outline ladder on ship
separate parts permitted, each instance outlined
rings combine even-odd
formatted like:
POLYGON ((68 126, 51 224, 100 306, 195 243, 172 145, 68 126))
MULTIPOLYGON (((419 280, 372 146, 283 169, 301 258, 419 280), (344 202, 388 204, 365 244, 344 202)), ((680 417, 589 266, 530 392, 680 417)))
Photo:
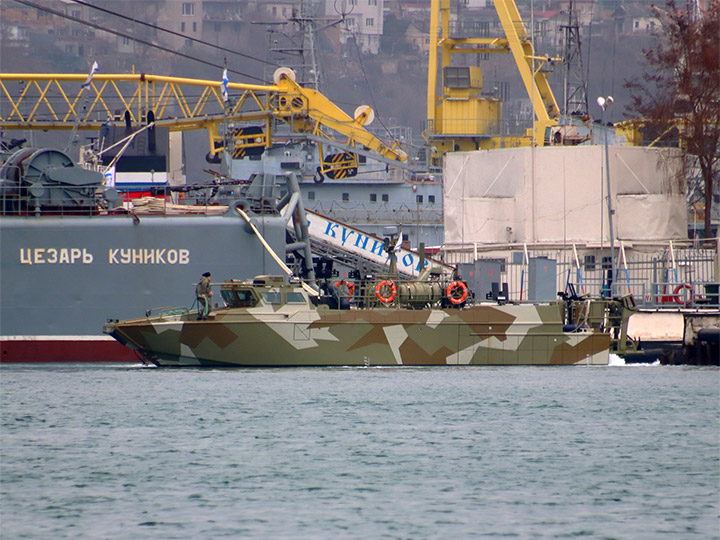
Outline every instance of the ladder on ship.
MULTIPOLYGON (((332 268, 334 273, 332 277, 347 277, 351 279, 359 279, 369 275, 376 275, 387 271, 387 266, 381 264, 376 261, 317 240, 311 241, 311 248, 316 274, 319 278, 323 271, 318 271, 320 266, 329 266, 328 263, 332 263, 332 268), (348 268, 347 276, 341 275, 339 268, 348 268)), ((288 266, 299 272, 302 264, 293 255, 289 255, 288 266)), ((408 279, 412 277, 408 274, 400 273, 401 277, 408 279)))

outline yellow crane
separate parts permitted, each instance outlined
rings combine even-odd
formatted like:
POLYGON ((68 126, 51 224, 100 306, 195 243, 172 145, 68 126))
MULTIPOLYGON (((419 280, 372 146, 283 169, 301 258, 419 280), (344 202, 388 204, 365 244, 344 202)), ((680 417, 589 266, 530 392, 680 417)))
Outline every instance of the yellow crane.
POLYGON ((271 147, 277 124, 286 124, 293 133, 301 134, 315 141, 347 149, 348 159, 333 157, 322 162, 323 172, 350 170, 358 165, 354 152, 369 153, 376 159, 400 166, 408 157, 396 144, 388 145, 364 128, 372 111, 368 107, 360 108, 352 118, 319 91, 299 86, 294 80, 292 70, 284 68, 277 71, 274 85, 257 85, 228 82, 227 86, 232 99, 228 101, 223 100, 222 82, 142 74, 96 74, 92 75, 0 73, 0 91, 7 103, 0 113, 0 128, 5 129, 70 129, 99 130, 103 125, 153 122, 172 131, 208 129, 211 155, 219 152, 227 145, 226 137, 219 133, 220 124, 246 124, 229 134, 233 142, 233 151, 237 156, 250 149, 262 149, 271 147))
POLYGON ((463 27, 451 19, 451 0, 431 0, 429 68, 428 75, 427 129, 424 134, 427 141, 436 149, 435 161, 445 152, 487 149, 503 146, 523 146, 528 145, 549 143, 550 128, 557 125, 560 111, 547 79, 549 73, 546 69, 547 64, 562 59, 536 55, 514 0, 494 0, 494 5, 504 32, 504 37, 464 37, 463 27), (452 65, 452 56, 458 54, 486 54, 490 53, 512 53, 535 113, 534 133, 530 132, 523 136, 501 137, 501 99, 482 95, 483 81, 480 67, 452 65))

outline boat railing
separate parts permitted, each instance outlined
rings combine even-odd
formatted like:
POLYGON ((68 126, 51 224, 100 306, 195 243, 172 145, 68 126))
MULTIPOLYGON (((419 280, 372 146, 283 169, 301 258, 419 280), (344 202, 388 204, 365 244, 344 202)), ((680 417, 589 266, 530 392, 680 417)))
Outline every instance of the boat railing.
POLYGON ((650 284, 641 281, 629 282, 625 281, 621 282, 615 282, 609 286, 606 282, 599 280, 583 280, 582 282, 574 281, 570 281, 578 295, 599 298, 607 298, 618 297, 626 295, 632 295, 639 300, 646 298, 650 284))
POLYGON ((77 165, 82 168, 91 171, 98 172, 104 175, 109 172, 109 168, 101 163, 98 163, 90 161, 78 161, 77 165))
MULTIPOLYGON (((346 306, 362 309, 371 309, 379 307, 396 308, 403 307, 417 309, 423 309, 428 307, 461 308, 471 305, 474 300, 467 287, 463 296, 462 286, 454 300, 448 296, 448 287, 459 282, 440 277, 423 280, 401 278, 398 273, 381 272, 362 278, 338 278, 333 287, 321 286, 323 293, 321 300, 329 297, 335 300, 327 302, 330 306, 342 309, 340 299, 347 299, 346 306)), ((328 284, 333 285, 333 280, 329 280, 328 284)))
POLYGON ((154 214, 167 215, 171 214, 216 215, 228 211, 228 206, 216 204, 180 204, 182 200, 164 188, 154 188, 139 192, 121 191, 101 186, 83 186, 61 185, 37 182, 33 184, 11 185, 6 181, 0 181, 0 215, 26 217, 53 216, 91 216, 121 214, 136 214, 141 215, 154 214))

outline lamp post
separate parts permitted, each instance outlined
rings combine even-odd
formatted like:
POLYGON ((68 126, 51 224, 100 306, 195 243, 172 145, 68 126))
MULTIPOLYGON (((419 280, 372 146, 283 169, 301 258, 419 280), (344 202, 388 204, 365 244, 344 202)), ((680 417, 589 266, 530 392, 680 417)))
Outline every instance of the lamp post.
POLYGON ((610 237, 611 257, 611 274, 609 282, 609 293, 612 298, 612 287, 615 275, 615 258, 614 237, 612 199, 611 194, 609 166, 608 131, 605 122, 605 113, 607 108, 615 102, 611 95, 606 98, 602 97, 597 97, 597 103, 600 107, 602 111, 601 116, 601 122, 603 130, 605 161, 605 172, 607 195, 607 203, 608 221, 610 237))

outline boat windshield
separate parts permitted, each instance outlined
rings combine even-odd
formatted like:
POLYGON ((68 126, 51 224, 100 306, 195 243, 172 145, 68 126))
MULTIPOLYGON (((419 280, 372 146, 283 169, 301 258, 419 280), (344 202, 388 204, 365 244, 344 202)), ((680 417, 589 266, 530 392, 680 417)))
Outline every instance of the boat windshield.
POLYGON ((233 308, 242 307, 253 307, 257 303, 254 296, 250 290, 222 290, 221 292, 226 305, 233 308))
POLYGON ((286 297, 287 303, 306 303, 306 300, 303 294, 299 292, 287 292, 286 297))
POLYGON ((279 291, 269 291, 267 292, 263 292, 263 298, 266 303, 273 304, 281 304, 281 296, 279 291))

